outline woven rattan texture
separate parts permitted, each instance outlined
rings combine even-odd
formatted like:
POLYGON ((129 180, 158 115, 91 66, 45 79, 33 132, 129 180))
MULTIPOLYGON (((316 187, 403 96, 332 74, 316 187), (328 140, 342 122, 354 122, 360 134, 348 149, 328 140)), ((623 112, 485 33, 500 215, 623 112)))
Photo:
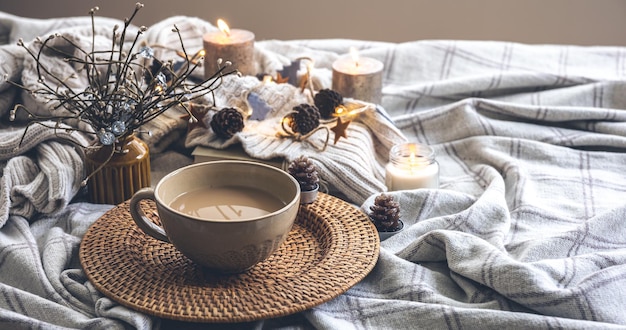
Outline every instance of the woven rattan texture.
MULTIPOLYGON (((277 252, 245 273, 234 275, 220 275, 197 266, 177 251, 172 245, 158 241, 144 234, 134 223, 128 210, 128 201, 116 206, 95 222, 86 233, 80 246, 80 261, 90 281, 105 295, 121 304, 145 313, 169 319, 197 322, 244 322, 277 317, 299 312, 323 303, 343 293, 366 276, 373 268, 378 258, 379 248, 378 234, 367 215, 340 199, 320 193, 316 202, 301 206, 295 223, 287 239, 277 252)), ((154 209, 152 202, 145 202, 144 207, 154 209)), ((159 222, 155 215, 152 221, 159 222)))

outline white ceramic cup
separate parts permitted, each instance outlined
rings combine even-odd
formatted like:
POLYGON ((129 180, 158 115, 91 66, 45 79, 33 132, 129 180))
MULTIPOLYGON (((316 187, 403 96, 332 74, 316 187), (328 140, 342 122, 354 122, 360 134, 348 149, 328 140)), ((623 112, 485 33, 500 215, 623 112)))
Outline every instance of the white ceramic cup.
MULTIPOLYGON (((238 273, 248 270, 274 253, 288 236, 298 212, 300 193, 299 183, 288 173, 272 166, 254 162, 225 160, 193 164, 174 171, 162 178, 154 188, 144 188, 134 194, 130 201, 130 212, 138 227, 147 234, 162 241, 171 243, 184 255, 199 265, 225 273, 238 273), (275 209, 267 210, 267 214, 259 216, 227 219, 206 217, 206 213, 202 215, 192 214, 173 205, 173 201, 182 195, 213 188, 239 189, 259 192, 281 201, 281 206, 275 209), (158 226, 145 215, 141 201, 146 199, 153 200, 163 227, 158 226)), ((236 200, 231 206, 229 196, 226 203, 218 206, 220 210, 234 210, 238 208, 236 200)))

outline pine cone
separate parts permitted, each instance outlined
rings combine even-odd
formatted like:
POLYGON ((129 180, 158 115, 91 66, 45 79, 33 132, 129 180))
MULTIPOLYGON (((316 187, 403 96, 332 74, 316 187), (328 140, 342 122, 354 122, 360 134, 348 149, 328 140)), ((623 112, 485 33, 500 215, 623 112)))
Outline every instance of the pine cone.
POLYGON ((315 95, 314 100, 314 104, 319 110, 322 118, 327 119, 331 118, 333 113, 335 112, 335 108, 343 103, 343 96, 339 93, 331 89, 322 89, 315 95))
POLYGON ((243 116, 237 109, 233 108, 223 108, 214 115, 210 121, 210 125, 215 134, 222 138, 229 139, 235 134, 243 130, 244 124, 243 116))
POLYGON ((292 119, 289 125, 293 132, 299 133, 304 135, 312 131, 319 126, 320 114, 319 110, 313 105, 304 103, 292 108, 296 112, 292 115, 292 119))
POLYGON ((384 232, 396 231, 401 228, 400 221, 400 214, 399 203, 395 201, 391 195, 381 194, 375 198, 374 205, 370 206, 371 213, 369 215, 378 230, 384 232))
POLYGON ((319 181, 317 169, 315 165, 305 156, 302 155, 291 162, 288 167, 288 171, 299 183, 302 191, 306 191, 313 190, 318 186, 319 181))

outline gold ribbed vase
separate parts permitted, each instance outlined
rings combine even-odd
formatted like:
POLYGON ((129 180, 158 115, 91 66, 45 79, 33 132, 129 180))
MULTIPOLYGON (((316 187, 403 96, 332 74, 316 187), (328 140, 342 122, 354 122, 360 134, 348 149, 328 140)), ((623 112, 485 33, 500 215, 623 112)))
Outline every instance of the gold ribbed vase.
POLYGON ((117 205, 131 198, 136 191, 142 188, 150 186, 151 182, 150 169, 150 157, 148 145, 142 140, 133 134, 121 140, 118 146, 119 150, 115 152, 111 155, 112 146, 106 146, 86 155, 86 160, 85 164, 88 175, 93 173, 88 182, 88 195, 89 201, 93 203, 117 205))

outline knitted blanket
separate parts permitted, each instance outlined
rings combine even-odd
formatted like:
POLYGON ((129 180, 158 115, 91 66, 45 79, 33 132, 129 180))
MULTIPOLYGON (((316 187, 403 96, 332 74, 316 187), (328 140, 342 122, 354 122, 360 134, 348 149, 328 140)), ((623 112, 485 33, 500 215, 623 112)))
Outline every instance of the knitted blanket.
MULTIPOLYGON (((440 188, 391 192, 399 202, 406 230, 381 243, 380 260, 369 276, 336 299, 293 316, 239 325, 235 328, 353 329, 388 328, 398 329, 519 328, 626 328, 626 222, 626 205, 622 199, 626 184, 626 111, 626 49, 618 47, 579 47, 560 45, 529 45, 501 42, 432 40, 397 44, 351 40, 258 41, 255 48, 258 72, 274 73, 301 56, 314 59, 313 75, 315 88, 330 87, 331 63, 355 45, 363 56, 375 57, 385 63, 382 105, 374 105, 352 100, 367 109, 350 125, 346 136, 321 151, 313 147, 324 141, 321 132, 304 142, 277 136, 280 118, 296 104, 311 101, 311 95, 287 84, 262 84, 256 77, 227 78, 213 100, 220 106, 246 106, 242 96, 253 92, 273 109, 265 120, 247 123, 245 130, 228 140, 220 140, 202 126, 187 133, 181 109, 174 109, 148 125, 151 135, 143 134, 159 160, 189 151, 167 148, 172 145, 224 147, 238 142, 252 155, 260 158, 309 156, 321 167, 320 176, 366 212, 377 194, 385 190, 383 168, 390 145, 412 139, 434 147, 441 170, 440 188)), ((0 328, 166 328, 186 325, 146 315, 119 305, 94 289, 81 270, 77 254, 82 235, 110 206, 78 202, 83 172, 79 144, 87 143, 85 137, 71 132, 63 139, 48 130, 34 126, 19 148, 15 147, 24 132, 6 119, 20 91, 2 80, 0 90, 2 184, 0 190, 0 328)), ((0 72, 12 79, 29 76, 28 64, 21 50, 12 44, 20 37, 26 41, 40 35, 86 27, 84 17, 59 20, 32 20, 0 13, 0 72)), ((202 33, 215 28, 208 23, 189 17, 173 17, 150 28, 145 38, 150 42, 167 43, 173 22, 183 31, 189 49, 200 49, 202 33)))

